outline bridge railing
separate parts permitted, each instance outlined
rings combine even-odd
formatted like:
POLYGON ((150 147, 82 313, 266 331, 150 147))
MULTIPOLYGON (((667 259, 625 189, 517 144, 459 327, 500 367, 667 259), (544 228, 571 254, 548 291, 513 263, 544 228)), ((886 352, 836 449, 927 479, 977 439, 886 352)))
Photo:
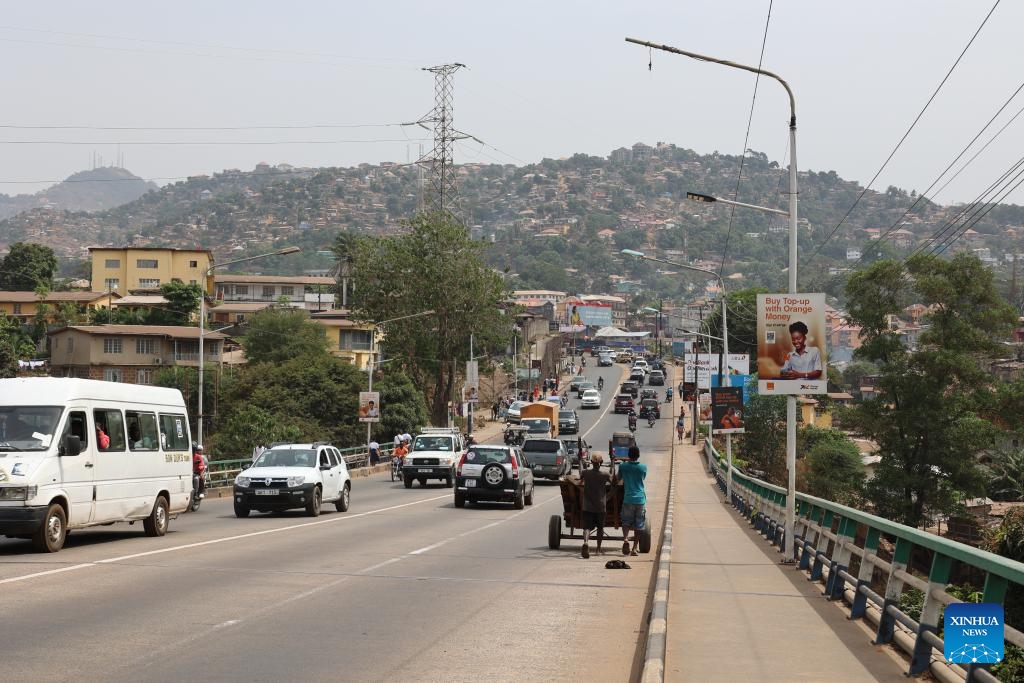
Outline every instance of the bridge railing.
MULTIPOLYGON (((239 472, 249 466, 252 462, 252 458, 241 458, 239 459, 225 459, 209 461, 208 474, 210 486, 215 487, 230 486, 239 472)), ((368 466, 368 454, 366 446, 351 447, 339 449, 349 469, 353 469, 368 466)), ((382 462, 386 462, 390 457, 393 446, 382 446, 380 450, 382 462)))
MULTIPOLYGON (((947 604, 963 601, 945 591, 955 570, 966 568, 985 577, 981 601, 1003 604, 1009 585, 1024 586, 1024 564, 994 554, 823 499, 796 492, 796 557, 789 558, 814 581, 822 583, 826 599, 845 601, 851 619, 867 619, 875 626, 875 644, 895 644, 911 657, 907 675, 916 675, 930 669, 941 680, 999 681, 983 663, 953 664, 944 661, 943 639, 938 636, 942 611, 947 604), (908 586, 924 593, 924 603, 917 621, 899 608, 900 596, 908 586), (911 551, 916 547, 928 551, 933 559, 927 580, 910 573, 911 551), (882 542, 892 546, 891 560, 878 556, 882 542)), ((747 475, 734 467, 732 471, 732 503, 753 525, 756 530, 781 549, 787 547, 784 537, 787 490, 747 475)), ((708 440, 703 450, 709 467, 722 491, 726 491, 727 463, 708 440)), ((1024 648, 1024 633, 1007 624, 1005 628, 1005 641, 1024 648)))

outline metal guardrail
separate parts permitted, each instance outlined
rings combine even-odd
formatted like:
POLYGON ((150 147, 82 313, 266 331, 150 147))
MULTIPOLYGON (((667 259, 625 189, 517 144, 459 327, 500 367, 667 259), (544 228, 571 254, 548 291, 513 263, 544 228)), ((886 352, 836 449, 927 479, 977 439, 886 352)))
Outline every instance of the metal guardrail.
MULTIPOLYGON (((929 669, 943 680, 951 675, 965 681, 998 681, 982 663, 963 666, 944 662, 942 638, 938 637, 940 612, 945 605, 962 601, 946 592, 954 561, 985 574, 982 602, 1003 603, 1009 584, 1024 586, 1024 564, 823 499, 797 492, 795 529, 797 553, 798 569, 808 572, 810 580, 824 584, 824 596, 830 600, 843 600, 850 608, 849 619, 870 619, 877 628, 874 644, 895 644, 911 656, 907 675, 917 675, 929 669), (925 597, 919 621, 899 609, 899 598, 907 586, 921 590, 925 597), (932 552, 932 564, 927 581, 911 574, 908 567, 914 546, 932 552), (891 562, 877 556, 882 538, 895 543, 891 562), (878 573, 886 578, 879 582, 878 573)), ((751 522, 756 530, 781 549, 787 548, 784 536, 787 490, 752 477, 732 467, 732 504, 751 522)), ((707 440, 703 452, 721 491, 726 492, 727 463, 707 440)), ((1005 641, 1024 648, 1024 633, 1006 623, 1005 641)))
MULTIPOLYGON (((208 466, 208 485, 214 487, 230 486, 237 475, 252 463, 252 458, 242 458, 238 459, 226 459, 210 460, 208 466)), ((339 449, 349 469, 354 469, 368 466, 368 452, 365 446, 358 446, 343 449, 339 449)), ((394 446, 382 446, 380 450, 382 462, 389 458, 394 446)))

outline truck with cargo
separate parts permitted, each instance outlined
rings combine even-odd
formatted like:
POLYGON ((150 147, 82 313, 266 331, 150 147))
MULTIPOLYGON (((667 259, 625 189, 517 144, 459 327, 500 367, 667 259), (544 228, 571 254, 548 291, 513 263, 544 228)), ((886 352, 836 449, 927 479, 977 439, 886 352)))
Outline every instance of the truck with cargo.
POLYGON ((560 408, 559 404, 552 401, 543 400, 525 405, 520 409, 521 421, 530 418, 546 418, 551 421, 552 437, 558 437, 558 412, 560 408))

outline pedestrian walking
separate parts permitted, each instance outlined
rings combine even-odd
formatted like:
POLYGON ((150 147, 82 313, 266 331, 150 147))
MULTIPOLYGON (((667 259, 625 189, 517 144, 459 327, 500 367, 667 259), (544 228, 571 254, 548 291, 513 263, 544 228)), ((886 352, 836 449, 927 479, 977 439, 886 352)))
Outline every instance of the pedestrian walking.
POLYGON ((380 448, 379 443, 375 440, 371 440, 368 445, 369 455, 369 463, 372 467, 380 462, 380 456, 379 452, 380 448))
MULTIPOLYGON (((580 475, 584 485, 582 513, 584 543, 580 555, 585 559, 590 557, 589 542, 591 531, 596 530, 597 542, 596 546, 598 554, 602 553, 603 530, 607 507, 607 495, 611 482, 611 477, 608 472, 601 471, 603 456, 599 453, 594 453, 590 458, 592 466, 580 475)), ((580 457, 583 458, 583 445, 580 439, 580 457)))
POLYGON ((624 492, 620 519, 623 530, 624 539, 622 549, 623 555, 637 556, 639 539, 637 533, 646 529, 646 504, 645 481, 647 470, 646 465, 639 462, 640 452, 638 446, 630 446, 628 453, 628 460, 621 463, 618 469, 618 476, 622 479, 624 486, 624 492), (632 548, 629 542, 629 533, 633 531, 632 548))

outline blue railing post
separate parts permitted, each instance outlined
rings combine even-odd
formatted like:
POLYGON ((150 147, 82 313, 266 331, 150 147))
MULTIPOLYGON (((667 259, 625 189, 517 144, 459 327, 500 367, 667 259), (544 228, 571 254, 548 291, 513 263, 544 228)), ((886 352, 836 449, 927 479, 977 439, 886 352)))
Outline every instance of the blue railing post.
POLYGON ((949 581, 952 559, 946 555, 936 552, 933 558, 932 567, 929 576, 928 586, 920 616, 918 629, 908 675, 917 675, 927 670, 931 661, 932 645, 922 636, 927 633, 937 634, 940 614, 944 606, 943 602, 933 594, 937 591, 944 590, 949 581))
POLYGON ((889 607, 898 605, 899 599, 902 593, 904 582, 897 576, 897 572, 906 570, 912 548, 912 543, 902 538, 898 538, 894 549, 890 572, 887 582, 883 605, 875 640, 875 644, 886 644, 892 641, 894 633, 895 617, 889 613, 889 607))
POLYGON ((851 555, 849 545, 853 543, 856 531, 856 522, 846 517, 840 517, 837 532, 837 537, 832 551, 829 577, 826 586, 825 595, 828 600, 842 599, 845 581, 840 574, 848 568, 851 555))
POLYGON ((868 559, 869 555, 877 553, 880 537, 880 531, 874 528, 868 528, 857 578, 856 590, 851 609, 850 619, 859 619, 865 616, 868 598, 867 594, 862 591, 862 587, 870 587, 874 568, 874 564, 868 559))

